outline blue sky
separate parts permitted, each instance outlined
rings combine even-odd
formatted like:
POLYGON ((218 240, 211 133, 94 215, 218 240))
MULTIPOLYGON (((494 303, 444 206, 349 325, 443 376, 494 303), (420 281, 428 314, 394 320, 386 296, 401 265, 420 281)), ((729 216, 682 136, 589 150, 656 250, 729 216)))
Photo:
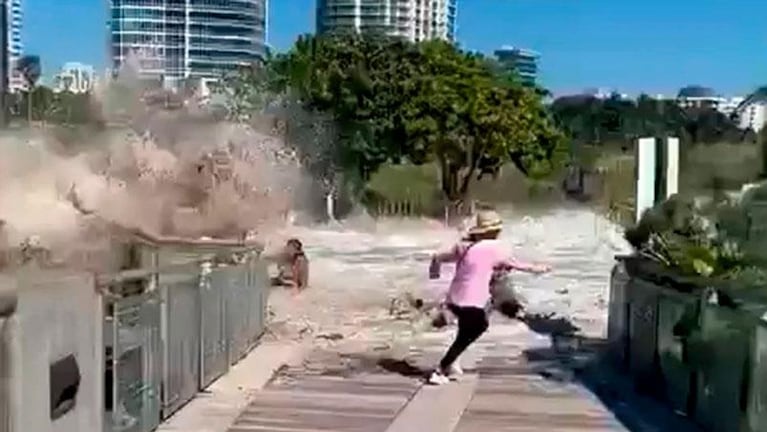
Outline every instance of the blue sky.
MULTIPOLYGON (((488 52, 501 45, 507 44, 534 49, 541 53, 541 83, 557 93, 577 92, 587 87, 616 88, 625 92, 672 93, 685 84, 709 85, 724 94, 740 94, 760 85, 767 85, 767 26, 763 23, 767 12, 767 1, 759 0, 459 0, 458 39, 463 48, 488 52)), ((106 21, 105 0, 23 0, 25 4, 24 41, 28 52, 42 55, 47 76, 65 61, 79 61, 100 66, 105 65, 106 41, 105 37, 106 21)), ((314 31, 314 0, 270 0, 269 42, 277 49, 286 49, 298 34, 314 31)))

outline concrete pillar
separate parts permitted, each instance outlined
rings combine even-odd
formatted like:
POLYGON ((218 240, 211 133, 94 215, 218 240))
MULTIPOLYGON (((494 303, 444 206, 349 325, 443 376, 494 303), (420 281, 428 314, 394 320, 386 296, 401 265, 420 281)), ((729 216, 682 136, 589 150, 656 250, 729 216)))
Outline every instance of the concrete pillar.
POLYGON ((674 137, 666 138, 639 138, 636 148, 636 221, 638 222, 645 210, 652 207, 657 203, 679 192, 678 191, 679 167, 679 139, 674 137))
POLYGON ((657 148, 655 138, 640 138, 637 143, 636 150, 636 183, 635 218, 638 223, 645 210, 653 207, 655 200, 656 152, 657 148))
POLYGON ((669 137, 666 141, 666 197, 669 197, 674 194, 678 193, 679 171, 679 139, 675 137, 669 137))

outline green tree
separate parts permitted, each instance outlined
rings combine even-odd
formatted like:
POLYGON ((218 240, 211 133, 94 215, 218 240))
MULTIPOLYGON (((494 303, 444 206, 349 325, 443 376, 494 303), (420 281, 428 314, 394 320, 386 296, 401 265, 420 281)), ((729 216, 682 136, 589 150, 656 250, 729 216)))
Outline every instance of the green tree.
POLYGON ((467 197, 471 179, 480 172, 496 168, 507 161, 512 161, 525 173, 532 176, 541 176, 550 172, 562 149, 561 137, 548 116, 537 92, 504 79, 499 80, 497 75, 481 56, 460 51, 450 44, 440 41, 431 41, 421 45, 421 57, 413 80, 415 84, 414 95, 406 101, 407 136, 414 144, 438 161, 442 172, 442 189, 446 199, 455 206, 467 197))
POLYGON ((334 159, 340 168, 353 172, 354 176, 365 182, 384 162, 408 159, 422 160, 426 157, 407 144, 402 106, 412 89, 412 77, 418 53, 411 44, 401 40, 377 36, 350 34, 334 34, 323 36, 301 36, 288 54, 276 58, 269 68, 278 77, 272 81, 277 89, 299 103, 306 111, 327 114, 336 123, 337 145, 334 149, 334 159))
POLYGON ((742 142, 748 140, 753 140, 753 136, 742 131, 732 119, 713 108, 681 108, 675 100, 660 100, 643 95, 639 96, 636 101, 613 97, 602 99, 587 95, 577 95, 559 98, 552 103, 551 109, 558 123, 576 144, 586 144, 627 143, 641 136, 655 136, 670 135, 679 137, 684 143, 695 144, 709 144, 717 142, 742 142))
POLYGON ((279 95, 283 111, 289 114, 299 109, 306 113, 300 121, 288 121, 289 137, 292 125, 301 128, 315 115, 323 125, 332 122, 332 127, 323 126, 311 133, 328 145, 299 149, 307 158, 322 162, 305 164, 322 172, 323 179, 334 169, 363 183, 384 163, 437 161, 442 169, 442 188, 448 202, 457 203, 466 198, 471 178, 481 172, 491 171, 507 161, 512 161, 530 176, 540 176, 550 171, 560 152, 562 139, 543 105, 541 91, 528 89, 500 74, 481 56, 461 51, 453 45, 437 41, 416 44, 382 35, 338 34, 300 37, 288 53, 273 58, 257 73, 243 71, 228 82, 233 88, 230 95, 246 95, 241 99, 257 102, 239 105, 246 111, 258 110, 263 93, 279 95), (311 154, 319 149, 321 155, 311 154))
POLYGON ((27 117, 28 121, 32 121, 32 111, 34 91, 38 81, 41 76, 42 72, 41 62, 39 56, 33 55, 25 55, 18 60, 15 66, 16 70, 21 74, 25 81, 27 88, 26 95, 27 117))

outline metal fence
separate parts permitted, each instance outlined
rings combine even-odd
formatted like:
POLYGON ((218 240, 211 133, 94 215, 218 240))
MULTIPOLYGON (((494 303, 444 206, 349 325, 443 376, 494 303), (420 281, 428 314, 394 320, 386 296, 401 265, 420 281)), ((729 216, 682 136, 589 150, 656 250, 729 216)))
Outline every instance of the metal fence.
POLYGON ((161 298, 157 291, 110 301, 107 308, 112 310, 111 315, 108 311, 105 322, 105 352, 107 360, 105 378, 107 391, 105 397, 105 430, 115 432, 139 432, 153 430, 159 425, 161 402, 161 373, 163 368, 161 330, 161 298))
POLYGON ((16 301, 15 296, 11 297, 9 293, 15 291, 15 280, 0 276, 0 432, 8 432, 12 431, 12 420, 11 416, 13 410, 12 395, 10 386, 12 369, 10 364, 11 360, 11 354, 12 340, 10 328, 10 320, 16 308, 16 301))
POLYGON ((201 322, 201 372, 200 387, 204 389, 218 377, 225 373, 229 367, 244 357, 259 339, 265 329, 266 301, 267 290, 264 267, 258 265, 246 264, 234 266, 225 266, 213 269, 203 277, 200 290, 202 299, 201 322))
POLYGON ((223 272, 218 271, 210 273, 205 272, 200 282, 201 310, 201 343, 200 388, 204 389, 228 370, 228 354, 227 337, 225 317, 225 291, 219 288, 225 285, 227 275, 223 272))
POLYGON ((751 431, 762 431, 767 430, 767 378, 767 340, 767 323, 763 318, 756 330, 755 334, 753 358, 753 367, 750 379, 750 384, 752 389, 748 403, 748 424, 751 431))
POLYGON ((165 366, 163 372, 163 418, 167 418, 195 396, 199 388, 201 325, 201 302, 199 276, 199 269, 191 268, 184 268, 168 273, 159 273, 159 283, 164 301, 165 323, 165 366))
POLYGON ((268 279, 265 265, 254 252, 252 258, 239 264, 215 266, 201 261, 163 264, 157 259, 143 259, 140 264, 146 267, 95 277, 87 272, 65 277, 58 273, 35 270, 9 279, 14 282, 13 299, 18 298, 19 307, 6 313, 0 291, 0 377, 4 378, 0 384, 0 432, 59 431, 150 432, 224 373, 256 344, 264 330, 268 279), (60 418, 44 414, 50 410, 48 396, 58 392, 46 382, 50 369, 61 367, 82 379, 71 413, 60 418))

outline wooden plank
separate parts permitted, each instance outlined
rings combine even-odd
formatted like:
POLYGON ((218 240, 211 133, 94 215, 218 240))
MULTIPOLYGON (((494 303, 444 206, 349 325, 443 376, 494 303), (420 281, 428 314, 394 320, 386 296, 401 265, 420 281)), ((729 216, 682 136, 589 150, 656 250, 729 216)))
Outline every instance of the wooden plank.
POLYGON ((257 398, 240 416, 228 432, 264 431, 279 432, 384 432, 405 404, 409 401, 420 385, 418 380, 405 378, 397 374, 363 374, 346 377, 308 375, 291 377, 292 381, 271 386, 260 393, 257 398))
POLYGON ((419 390, 413 398, 399 414, 385 432, 452 432, 459 421, 473 394, 479 378, 475 375, 465 375, 459 382, 450 383, 440 387, 424 386, 419 390))
POLYGON ((475 394, 454 432, 470 432, 481 430, 525 432, 542 430, 562 432, 610 431, 621 431, 625 430, 609 411, 577 384, 546 379, 536 373, 533 365, 527 363, 520 357, 513 358, 496 356, 489 356, 484 359, 479 367, 480 377, 475 394))

